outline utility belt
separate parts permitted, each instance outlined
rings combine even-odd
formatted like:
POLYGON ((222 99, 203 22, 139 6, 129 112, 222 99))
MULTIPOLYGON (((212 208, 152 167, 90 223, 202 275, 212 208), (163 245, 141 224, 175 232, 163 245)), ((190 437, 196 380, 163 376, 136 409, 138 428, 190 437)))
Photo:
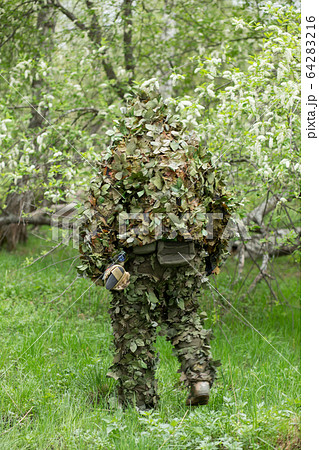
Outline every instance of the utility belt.
POLYGON ((178 241, 164 241, 160 240, 143 246, 137 247, 133 247, 133 254, 138 255, 150 255, 156 253, 157 259, 160 265, 165 267, 174 266, 180 266, 189 264, 195 257, 195 249, 194 242, 192 241, 176 242, 178 241))
POLYGON ((132 251, 135 256, 146 256, 146 258, 142 258, 138 261, 131 260, 126 270, 120 264, 113 264, 107 268, 103 276, 106 289, 111 290, 123 290, 129 285, 130 273, 148 276, 156 280, 161 280, 167 268, 179 266, 184 266, 191 263, 196 254, 193 241, 184 242, 170 241, 161 241, 162 240, 138 247, 133 247, 132 251))

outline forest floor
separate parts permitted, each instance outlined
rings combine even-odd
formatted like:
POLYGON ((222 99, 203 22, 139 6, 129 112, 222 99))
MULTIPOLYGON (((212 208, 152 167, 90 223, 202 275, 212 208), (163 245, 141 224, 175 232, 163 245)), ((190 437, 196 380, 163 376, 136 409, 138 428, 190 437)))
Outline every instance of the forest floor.
POLYGON ((212 342, 213 358, 222 361, 208 406, 189 408, 185 406, 186 391, 179 380, 177 359, 172 355, 172 348, 162 336, 156 342, 161 361, 157 373, 161 400, 157 411, 140 412, 132 407, 124 410, 116 406, 112 383, 106 374, 112 358, 112 331, 107 311, 110 298, 102 288, 92 287, 90 281, 76 278, 77 251, 69 247, 60 248, 32 263, 39 256, 56 244, 47 239, 48 231, 42 230, 33 233, 27 244, 21 245, 12 253, 0 251, 0 449, 272 449, 300 449, 300 268, 291 257, 278 258, 272 261, 271 269, 277 280, 268 280, 278 298, 273 297, 265 281, 260 282, 250 296, 243 296, 257 272, 255 266, 248 260, 244 273, 245 284, 240 282, 232 286, 237 261, 229 259, 218 278, 211 281, 225 299, 210 291, 204 292, 201 301, 202 309, 208 313, 207 327, 213 327, 215 338, 212 342))

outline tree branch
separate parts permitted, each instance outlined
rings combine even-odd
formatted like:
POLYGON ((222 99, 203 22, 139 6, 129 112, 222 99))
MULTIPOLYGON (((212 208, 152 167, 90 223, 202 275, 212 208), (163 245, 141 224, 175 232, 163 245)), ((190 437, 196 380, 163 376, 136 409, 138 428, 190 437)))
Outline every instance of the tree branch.
POLYGON ((23 224, 44 225, 51 225, 51 218, 48 216, 36 216, 22 217, 13 215, 10 215, 6 216, 1 216, 0 219, 0 226, 8 225, 13 224, 19 224, 23 223, 23 224))
POLYGON ((263 220, 266 215, 270 212, 275 209, 282 195, 278 194, 274 194, 271 198, 268 198, 263 202, 259 205, 246 216, 244 220, 245 224, 247 224, 252 221, 256 223, 260 226, 262 226, 263 220))
MULTIPOLYGON (((67 9, 57 0, 53 0, 53 5, 57 8, 67 17, 80 29, 83 31, 88 31, 88 36, 91 41, 97 48, 101 47, 102 37, 102 29, 98 21, 98 18, 93 8, 94 6, 92 0, 86 0, 86 4, 89 10, 92 17, 91 25, 89 26, 86 25, 75 16, 72 12, 67 9)), ((126 92, 117 77, 112 65, 109 61, 108 61, 104 51, 104 57, 101 61, 103 69, 107 77, 111 81, 115 81, 113 87, 119 96, 120 98, 124 98, 126 92)))
POLYGON ((56 7, 67 17, 80 29, 83 31, 87 31, 88 29, 85 24, 78 19, 73 13, 65 8, 59 1, 60 0, 53 0, 52 6, 54 6, 56 7))
POLYGON ((19 26, 15 28, 11 34, 2 42, 0 44, 0 48, 6 44, 10 39, 14 37, 15 34, 20 27, 20 23, 19 26))
POLYGON ((89 113, 98 114, 99 112, 99 110, 95 108, 91 107, 77 107, 79 108, 74 108, 66 111, 62 113, 59 117, 54 120, 54 122, 61 120, 64 117, 75 112, 89 113))
POLYGON ((250 293, 256 286, 261 280, 267 276, 269 277, 271 276, 267 273, 267 269, 269 260, 269 253, 265 249, 263 256, 262 263, 259 270, 261 270, 260 271, 255 278, 251 284, 248 290, 248 293, 250 293))

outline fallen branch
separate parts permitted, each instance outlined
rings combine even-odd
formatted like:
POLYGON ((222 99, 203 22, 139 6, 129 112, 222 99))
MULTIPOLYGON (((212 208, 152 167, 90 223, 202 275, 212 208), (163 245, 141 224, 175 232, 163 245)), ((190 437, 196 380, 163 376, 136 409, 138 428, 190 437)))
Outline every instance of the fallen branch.
POLYGON ((247 224, 250 222, 254 222, 260 226, 262 225, 264 217, 268 214, 275 209, 282 196, 278 194, 267 199, 259 205, 246 216, 243 223, 247 224))
POLYGON ((22 224, 42 225, 51 225, 51 220, 50 216, 37 216, 39 217, 26 216, 21 218, 20 216, 8 215, 9 216, 4 216, 0 217, 0 226, 12 224, 17 224, 24 223, 22 224))
POLYGON ((9 214, 0 216, 0 226, 12 224, 19 224, 21 223, 25 225, 28 224, 37 226, 46 225, 67 228, 73 228, 73 219, 75 218, 77 211, 75 202, 66 204, 62 204, 52 205, 50 208, 54 210, 51 212, 47 212, 47 208, 40 208, 27 214, 22 215, 24 211, 21 208, 21 214, 19 215, 9 214), (63 220, 68 219, 70 220, 63 220))
MULTIPOLYGON (((268 251, 269 256, 283 256, 291 254, 300 247, 301 241, 301 229, 297 226, 294 231, 296 231, 296 239, 293 241, 287 242, 285 237, 291 233, 291 229, 279 229, 275 230, 270 234, 266 235, 262 233, 251 234, 250 239, 245 241, 245 251, 244 258, 252 255, 255 257, 259 257, 263 255, 264 251, 264 240, 267 239, 268 251)), ((235 255, 239 255, 239 257, 242 261, 242 251, 243 244, 242 240, 236 240, 231 243, 231 253, 235 255)), ((240 275, 241 271, 237 273, 240 275)))

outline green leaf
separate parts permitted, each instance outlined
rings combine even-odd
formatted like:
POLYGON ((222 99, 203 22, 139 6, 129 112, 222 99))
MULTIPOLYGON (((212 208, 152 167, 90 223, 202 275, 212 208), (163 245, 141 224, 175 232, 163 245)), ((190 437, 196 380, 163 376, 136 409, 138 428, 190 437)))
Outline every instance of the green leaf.
POLYGON ((136 148, 136 144, 134 140, 132 138, 126 145, 126 152, 128 155, 132 155, 134 152, 136 148))
POLYGON ((146 364, 143 360, 139 360, 139 364, 142 368, 147 369, 147 365, 146 364))
POLYGON ((101 194, 104 195, 106 194, 109 189, 111 185, 110 184, 107 184, 103 185, 103 186, 101 190, 101 194))
POLYGON ((182 163, 178 163, 174 161, 173 161, 169 163, 168 166, 170 168, 175 171, 178 169, 181 164, 182 163))
POLYGON ((150 303, 154 304, 158 303, 159 300, 158 299, 153 291, 150 291, 148 294, 148 298, 150 302, 150 303))
POLYGON ((159 174, 157 173, 155 177, 151 178, 151 180, 150 180, 159 190, 162 189, 163 184, 162 181, 162 180, 159 174))
POLYGON ((177 299, 177 303, 179 308, 183 310, 185 309, 185 307, 184 300, 182 299, 177 299))
POLYGON ((130 349, 133 353, 137 350, 137 346, 136 342, 132 341, 130 345, 130 349))
POLYGON ((170 144, 170 146, 172 149, 172 150, 176 151, 179 147, 179 143, 177 141, 173 140, 170 144))

